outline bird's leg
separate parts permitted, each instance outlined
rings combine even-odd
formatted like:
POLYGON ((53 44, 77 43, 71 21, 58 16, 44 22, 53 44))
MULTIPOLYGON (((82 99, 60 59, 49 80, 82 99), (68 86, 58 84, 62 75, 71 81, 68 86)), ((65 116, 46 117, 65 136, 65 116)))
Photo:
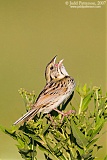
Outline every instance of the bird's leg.
POLYGON ((71 113, 75 113, 75 110, 69 110, 69 111, 65 113, 55 108, 56 109, 52 109, 54 110, 60 114, 64 116, 70 115, 71 113))
POLYGON ((55 108, 52 110, 54 110, 60 114, 63 115, 66 113, 62 112, 59 110, 55 108))
POLYGON ((56 125, 50 113, 48 113, 48 116, 50 120, 52 125, 55 126, 56 125))
POLYGON ((52 109, 54 110, 60 114, 62 115, 62 117, 61 122, 62 122, 64 117, 70 115, 71 113, 75 113, 75 110, 70 110, 67 112, 66 113, 62 112, 55 108, 56 109, 52 109))

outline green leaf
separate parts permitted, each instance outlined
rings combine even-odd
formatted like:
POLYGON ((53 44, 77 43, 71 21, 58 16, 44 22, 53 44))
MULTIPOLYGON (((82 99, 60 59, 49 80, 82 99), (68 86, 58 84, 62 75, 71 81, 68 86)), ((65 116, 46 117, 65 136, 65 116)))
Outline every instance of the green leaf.
POLYGON ((95 142, 97 142, 99 138, 95 138, 97 139, 94 139, 91 141, 90 142, 87 146, 87 148, 89 148, 93 146, 94 144, 95 146, 95 142))
POLYGON ((96 124, 95 129, 93 129, 93 133, 90 140, 97 135, 102 128, 104 124, 104 122, 105 122, 103 117, 99 118, 101 117, 98 116, 96 124))
POLYGON ((93 96, 93 91, 90 93, 83 99, 82 104, 81 111, 86 111, 88 109, 88 105, 91 100, 91 99, 93 96))
POLYGON ((57 148, 61 148, 60 149, 64 147, 62 146, 65 146, 67 142, 69 139, 70 138, 63 140, 59 142, 58 141, 55 147, 54 148, 54 152, 57 148))
POLYGON ((43 129, 41 134, 44 134, 42 135, 46 134, 46 131, 47 133, 49 126, 50 128, 51 123, 48 124, 47 123, 43 129))
POLYGON ((20 145, 20 149, 23 148, 24 148, 24 142, 19 138, 17 138, 17 140, 20 145))
POLYGON ((29 137, 38 142, 42 144, 43 145, 45 145, 45 143, 42 138, 38 135, 35 135, 28 133, 29 137))
MULTIPOLYGON (((50 149, 43 146, 44 145, 39 145, 39 147, 38 147, 40 150, 49 154, 48 156, 50 157, 51 156, 58 160, 60 160, 53 154, 55 153, 50 151, 52 150, 48 150, 50 149)), ((53 159, 53 158, 52 157, 52 159, 53 159)))
POLYGON ((48 140, 46 137, 45 140, 50 151, 53 152, 54 152, 54 149, 51 145, 51 143, 48 137, 48 140))
POLYGON ((61 133, 57 130, 53 131, 51 131, 51 132, 56 140, 60 140, 58 141, 65 140, 66 139, 65 135, 61 133))
POLYGON ((90 90, 90 88, 87 88, 87 84, 85 84, 82 88, 79 84, 76 88, 76 90, 82 98, 84 98, 90 90))
POLYGON ((77 128, 77 126, 71 118, 71 126, 73 134, 76 139, 77 144, 82 147, 84 147, 82 148, 86 147, 87 143, 88 145, 88 140, 86 139, 84 134, 77 128))

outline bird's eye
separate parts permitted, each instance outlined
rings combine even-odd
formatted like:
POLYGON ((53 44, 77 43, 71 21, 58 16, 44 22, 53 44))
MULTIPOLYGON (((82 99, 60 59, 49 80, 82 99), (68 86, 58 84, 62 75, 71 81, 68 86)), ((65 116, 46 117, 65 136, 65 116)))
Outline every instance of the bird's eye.
POLYGON ((51 69, 50 70, 54 69, 53 68, 53 66, 49 68, 51 69))

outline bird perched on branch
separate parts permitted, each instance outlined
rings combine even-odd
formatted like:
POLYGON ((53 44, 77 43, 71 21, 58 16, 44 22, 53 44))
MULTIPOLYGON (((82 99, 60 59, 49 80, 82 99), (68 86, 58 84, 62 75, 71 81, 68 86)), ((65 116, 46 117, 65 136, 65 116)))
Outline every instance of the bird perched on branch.
MULTIPOLYGON (((57 110, 57 107, 70 97, 70 96, 73 92, 75 87, 75 82, 73 78, 68 74, 62 62, 63 62, 63 60, 59 61, 56 65, 55 63, 56 59, 56 55, 46 67, 45 72, 46 84, 42 91, 39 95, 36 101, 31 109, 14 123, 14 125, 19 124, 17 123, 29 121, 34 118, 36 114, 41 112, 44 113, 48 113, 54 110, 58 112, 63 114, 61 115, 64 115, 64 113, 60 111, 57 110)), ((71 113, 70 111, 69 113, 71 113)))

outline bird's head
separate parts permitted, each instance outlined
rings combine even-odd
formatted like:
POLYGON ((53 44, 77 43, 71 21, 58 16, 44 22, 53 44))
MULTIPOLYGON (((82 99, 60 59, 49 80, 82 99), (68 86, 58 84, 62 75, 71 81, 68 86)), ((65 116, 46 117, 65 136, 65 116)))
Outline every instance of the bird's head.
POLYGON ((48 64, 46 67, 45 72, 46 83, 47 83, 53 80, 59 80, 65 77, 65 76, 69 76, 69 75, 66 70, 63 64, 63 59, 61 60, 57 63, 55 63, 56 61, 56 55, 48 64))

